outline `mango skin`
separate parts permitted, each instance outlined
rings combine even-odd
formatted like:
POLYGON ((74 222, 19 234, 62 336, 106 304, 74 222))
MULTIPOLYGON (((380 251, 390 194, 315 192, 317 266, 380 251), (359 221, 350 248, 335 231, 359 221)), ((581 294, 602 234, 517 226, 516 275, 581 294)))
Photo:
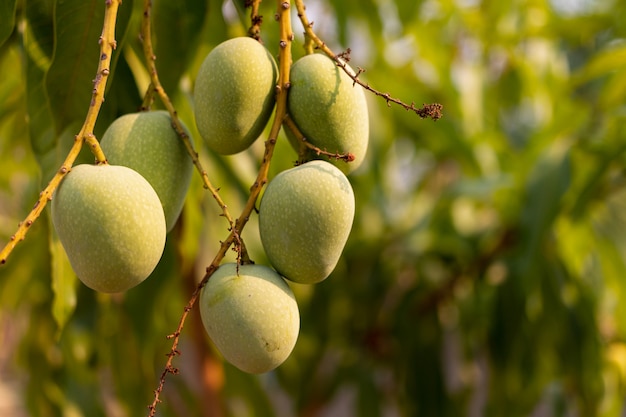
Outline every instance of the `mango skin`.
MULTIPOLYGON (((173 228, 182 210, 193 172, 193 163, 182 141, 174 129, 170 115, 165 111, 152 111, 137 113, 127 114, 116 119, 106 130, 101 140, 101 146, 110 164, 127 166, 142 175, 152 186, 161 200, 166 221, 167 232, 173 228)), ((189 137, 189 132, 183 123, 184 130, 189 137)))
POLYGON ((277 66, 271 54, 259 42, 247 37, 238 37, 226 41, 220 44, 209 53, 201 65, 195 82, 194 93, 195 115, 197 128, 209 148, 222 155, 235 154, 248 148, 260 135, 267 124, 275 103, 275 92, 278 76, 277 66))
POLYGON ((327 278, 336 266, 348 238, 354 218, 355 202, 353 190, 346 176, 336 166, 324 161, 312 161, 282 172, 269 182, 261 201, 259 209, 259 231, 263 247, 272 266, 284 277, 298 283, 311 284, 319 282, 327 278))
POLYGON ((166 235, 165 219, 159 198, 148 182, 138 173, 127 167, 107 165, 77 165, 68 173, 54 193, 51 205, 51 214, 53 225, 66 252, 73 270, 85 285, 99 292, 112 293, 125 291, 139 284, 149 276, 159 262, 164 248, 166 235))
POLYGON ((273 270, 266 266, 254 264, 240 265, 238 276, 235 263, 222 264, 211 277, 201 292, 199 300, 201 317, 206 331, 226 360, 244 372, 257 374, 267 372, 277 367, 287 359, 294 347, 299 333, 300 320, 298 307, 292 291, 287 283, 273 270))
MULTIPOLYGON (((306 139, 321 150, 341 154, 352 153, 355 158, 352 162, 329 160, 347 174, 357 169, 362 163, 365 157, 369 140, 369 120, 367 104, 363 88, 357 84, 353 86, 353 80, 332 60, 323 54, 317 53, 304 56, 294 63, 291 69, 290 78, 291 84, 288 95, 288 111, 293 120, 306 139)), ((291 144, 298 153, 301 144, 287 127, 285 129, 291 144)), ((308 150, 305 156, 305 160, 326 158, 315 154, 312 150, 308 150)))

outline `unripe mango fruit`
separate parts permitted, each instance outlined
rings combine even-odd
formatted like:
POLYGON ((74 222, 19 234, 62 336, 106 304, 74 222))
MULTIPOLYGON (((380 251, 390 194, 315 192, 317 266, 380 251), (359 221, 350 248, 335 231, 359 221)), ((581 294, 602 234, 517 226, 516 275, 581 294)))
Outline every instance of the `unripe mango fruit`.
POLYGON ((353 191, 347 178, 336 166, 324 161, 312 161, 282 172, 269 182, 261 201, 259 209, 259 231, 263 247, 272 266, 285 278, 300 283, 310 284, 322 281, 333 271, 339 259, 351 230, 355 211, 355 201, 353 191))
POLYGON ((147 278, 159 262, 164 248, 166 235, 165 219, 160 201, 155 191, 143 177, 132 169, 123 166, 103 165, 85 165, 74 166, 55 191, 51 205, 51 216, 54 227, 66 252, 72 267, 80 280, 89 287, 100 292, 111 293, 124 291, 137 285, 147 278))
POLYGON ((246 37, 238 37, 226 41, 220 44, 209 53, 201 65, 195 82, 194 93, 195 115, 197 128, 209 148, 220 154, 226 155, 240 152, 248 148, 261 134, 268 121, 275 103, 275 90, 278 74, 276 63, 270 53, 256 40, 246 37))
POLYGON ((240 265, 238 273, 236 263, 222 264, 210 278, 202 290, 199 298, 201 318, 206 331, 226 360, 243 371, 256 374, 270 371, 285 361, 292 351, 298 337, 300 321, 298 307, 292 291, 287 283, 272 269, 266 266, 254 264, 240 265))
MULTIPOLYGON (((165 111, 150 111, 123 115, 114 121, 106 130, 101 141, 101 146, 110 164, 115 165, 122 165, 133 169, 143 176, 153 187, 162 203, 168 232, 172 229, 181 212, 191 179, 193 168, 193 163, 182 141, 174 129, 169 113, 165 111)), ((183 125, 185 131, 188 136, 188 131, 183 125)))
MULTIPOLYGON (((298 128, 306 139, 321 150, 341 154, 352 153, 355 159, 351 162, 330 160, 345 173, 350 173, 359 167, 363 161, 366 153, 369 139, 369 122, 367 105, 363 88, 354 82, 333 60, 322 54, 318 53, 304 56, 294 63, 291 69, 288 99, 288 111, 298 128)), ((299 152, 300 143, 290 131, 285 129, 293 147, 299 152)), ((311 150, 307 150, 305 159, 321 159, 311 150)))

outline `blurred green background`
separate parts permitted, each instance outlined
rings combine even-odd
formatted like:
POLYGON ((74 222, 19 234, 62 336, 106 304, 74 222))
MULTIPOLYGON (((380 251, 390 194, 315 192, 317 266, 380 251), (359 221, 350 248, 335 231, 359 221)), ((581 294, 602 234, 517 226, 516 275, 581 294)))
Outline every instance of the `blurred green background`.
MULTIPOLYGON (((316 286, 293 285, 301 311, 301 334, 292 356, 275 371, 258 377, 245 374, 222 361, 203 331, 195 308, 183 332, 178 376, 168 376, 158 416, 384 416, 623 416, 626 408, 626 208, 626 2, 616 0, 484 1, 476 0, 308 0, 307 11, 316 31, 336 53, 351 47, 353 66, 366 69, 362 80, 408 103, 442 103, 445 117, 434 123, 369 95, 371 135, 366 163, 350 177, 357 199, 356 221, 341 261, 331 277, 316 286)), ((153 277, 125 294, 110 296, 94 293, 76 280, 50 227, 48 208, 0 271, 0 416, 145 416, 171 343, 164 337, 175 330, 183 307, 228 230, 216 204, 195 175, 181 221, 168 237, 165 254, 153 277)), ((103 0, 0 0, 0 247, 6 243, 62 161, 87 113, 96 66, 104 6, 103 0)), ((245 18, 231 1, 154 0, 153 26, 159 75, 182 120, 194 130, 191 90, 199 64, 211 48, 229 37, 245 35, 245 18)), ((148 80, 138 37, 143 5, 139 0, 124 0, 119 12, 112 72, 95 132, 98 138, 115 117, 138 109, 148 80)), ((193 130, 204 166, 234 215, 240 213, 260 160, 262 140, 243 154, 223 158, 209 152, 193 130)), ((277 55, 278 33, 274 1, 262 2, 262 40, 277 55)), ((292 166, 296 156, 281 135, 270 175, 292 166)), ((265 262, 254 215, 243 235, 255 262, 265 262)), ((302 56, 302 29, 294 13, 294 57, 302 56)), ((79 161, 90 162, 94 157, 84 148, 79 161)))

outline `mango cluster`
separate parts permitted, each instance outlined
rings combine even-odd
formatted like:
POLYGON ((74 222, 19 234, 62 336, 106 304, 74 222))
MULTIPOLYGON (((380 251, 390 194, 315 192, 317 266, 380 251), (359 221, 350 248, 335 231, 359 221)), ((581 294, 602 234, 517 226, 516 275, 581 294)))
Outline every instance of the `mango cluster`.
MULTIPOLYGON (((292 64, 287 112, 297 127, 297 134, 286 128, 287 137, 299 156, 299 165, 280 173, 268 183, 259 206, 259 231, 263 247, 271 266, 227 264, 220 266, 202 290, 200 297, 200 308, 204 326, 214 343, 228 361, 246 372, 261 373, 275 368, 288 357, 295 344, 299 330, 299 313, 293 294, 286 280, 304 284, 319 283, 328 277, 335 268, 349 236, 355 213, 354 193, 346 175, 361 165, 366 153, 369 131, 367 107, 364 93, 335 61, 321 54, 311 54, 292 64), (353 154, 352 163, 325 158, 320 150, 333 154, 353 154), (314 146, 303 146, 305 141, 314 146)), ((272 56, 260 43, 249 38, 234 38, 219 45, 207 55, 197 75, 194 93, 196 125, 207 146, 216 153, 226 155, 240 152, 250 147, 266 127, 275 104, 275 90, 278 77, 276 64, 272 56)))
MULTIPOLYGON (((286 130, 286 135, 299 156, 297 166, 280 173, 269 181, 259 204, 259 230, 262 244, 270 265, 227 263, 219 266, 203 288, 199 299, 201 316, 206 331, 226 360, 245 372, 262 373, 274 369, 289 356, 297 341, 300 319, 297 303, 288 281, 304 284, 318 283, 326 279, 336 267, 351 230, 355 212, 354 192, 346 175, 363 163, 368 141, 368 116, 364 93, 335 61, 321 54, 306 55, 292 65, 287 113, 298 129, 286 130), (351 163, 324 158, 321 151, 354 155, 351 163)), ((167 234, 173 227, 181 212, 192 174, 192 161, 167 112, 152 111, 124 115, 110 125, 100 142, 109 164, 76 166, 66 176, 54 195, 51 212, 53 224, 80 281, 94 290, 109 293, 125 291, 139 284, 151 274, 161 258, 167 234)), ((199 69, 194 86, 195 123, 204 143, 211 151, 221 155, 235 154, 250 148, 266 127, 276 104, 278 69, 274 58, 262 44, 250 38, 234 38, 220 44, 208 54, 199 69)))

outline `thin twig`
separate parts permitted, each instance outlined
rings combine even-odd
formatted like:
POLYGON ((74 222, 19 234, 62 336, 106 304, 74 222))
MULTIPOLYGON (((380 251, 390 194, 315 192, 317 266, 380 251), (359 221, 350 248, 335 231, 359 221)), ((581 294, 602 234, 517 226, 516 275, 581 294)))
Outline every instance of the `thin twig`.
POLYGON ((151 81, 144 95, 140 109, 142 112, 150 110, 154 102, 154 95, 155 91, 152 83, 151 81))
POLYGON ((85 120, 79 132, 75 137, 75 141, 62 164, 48 184, 41 192, 31 211, 23 221, 19 224, 16 232, 0 252, 0 265, 6 263, 8 257, 18 243, 24 240, 26 234, 51 199, 54 192, 73 165, 84 143, 87 143, 95 157, 98 164, 106 164, 106 158, 93 131, 101 106, 104 100, 104 93, 110 70, 111 54, 116 47, 115 28, 118 8, 122 1, 117 0, 108 0, 106 4, 102 33, 99 39, 100 51, 97 70, 94 82, 91 99, 85 120))
POLYGON ((142 107, 147 110, 152 102, 152 94, 156 93, 171 116, 173 127, 176 132, 185 145, 185 147, 202 179, 204 188, 210 191, 210 192, 222 211, 222 216, 225 217, 229 224, 229 229, 233 228, 233 219, 228 210, 227 206, 219 194, 218 188, 214 187, 210 181, 207 172, 203 167, 199 159, 199 154, 195 149, 188 135, 185 131, 174 107, 172 103, 160 82, 155 62, 156 58, 153 49, 151 36, 151 16, 152 0, 144 0, 144 8, 141 32, 141 37, 143 44, 144 55, 147 63, 151 81, 143 101, 142 107))
POLYGON ((408 111, 412 111, 422 118, 426 118, 428 117, 436 121, 442 117, 442 111, 443 107, 440 103, 424 104, 420 108, 416 107, 414 101, 409 105, 400 100, 393 97, 388 93, 381 92, 373 88, 367 83, 362 82, 358 77, 365 71, 363 68, 357 67, 358 71, 354 73, 347 64, 349 60, 350 49, 338 55, 332 57, 338 66, 342 68, 347 75, 353 80, 353 85, 357 84, 374 94, 382 98, 386 101, 389 107, 393 103, 399 105, 408 111))
POLYGON ((359 84, 362 87, 385 100, 390 107, 392 103, 399 105, 408 111, 412 111, 422 118, 428 117, 436 121, 442 117, 442 111, 443 107, 440 103, 425 104, 421 107, 416 107, 414 102, 407 104, 400 100, 393 97, 388 93, 381 92, 373 88, 368 84, 361 81, 358 77, 366 70, 359 68, 355 74, 346 63, 349 61, 349 50, 340 54, 336 54, 317 36, 313 30, 313 22, 309 22, 306 13, 306 8, 302 0, 295 0, 298 16, 305 31, 305 35, 307 42, 312 42, 328 56, 336 62, 338 66, 344 70, 355 84, 359 84))
POLYGON ((149 406, 149 417, 154 416, 168 374, 174 374, 179 371, 172 365, 174 357, 180 354, 178 348, 180 336, 188 316, 195 304, 202 289, 219 266, 227 251, 239 237, 250 217, 263 185, 267 183, 270 164, 279 132, 286 115, 286 107, 287 92, 289 85, 289 74, 291 63, 291 40, 293 39, 289 12, 290 5, 289 1, 278 0, 278 9, 277 13, 280 31, 279 72, 279 79, 276 91, 276 99, 277 103, 273 121, 265 147, 263 158, 255 181, 251 187, 248 200, 241 214, 235 222, 233 227, 227 238, 221 243, 220 247, 211 264, 207 267, 205 275, 194 291, 184 309, 175 332, 167 337, 172 340, 172 345, 164 368, 161 374, 158 385, 154 392, 153 402, 149 406))

